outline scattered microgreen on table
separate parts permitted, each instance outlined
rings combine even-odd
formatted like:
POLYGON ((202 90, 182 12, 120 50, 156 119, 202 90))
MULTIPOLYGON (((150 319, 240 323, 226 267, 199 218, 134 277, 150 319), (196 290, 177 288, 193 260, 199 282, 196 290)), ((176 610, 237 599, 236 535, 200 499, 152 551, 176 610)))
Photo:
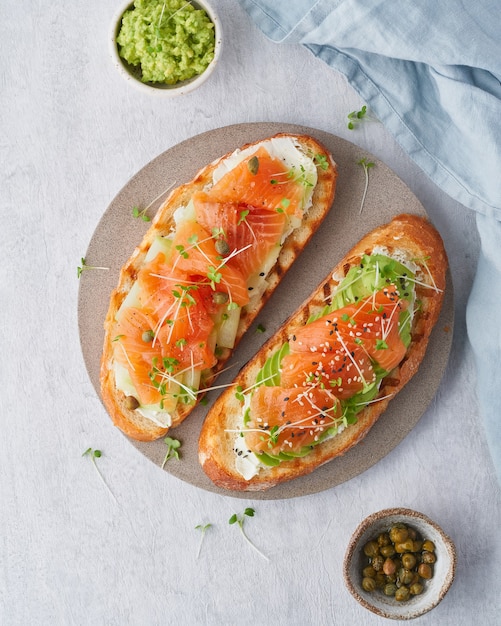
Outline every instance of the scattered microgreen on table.
POLYGON ((81 260, 81 264, 77 269, 77 277, 80 278, 84 270, 109 270, 109 267, 91 266, 89 264, 88 266, 84 257, 82 257, 81 260))
POLYGON ((196 558, 198 559, 200 555, 203 542, 206 533, 209 528, 211 528, 212 524, 210 523, 204 524, 206 525, 200 524, 196 526, 195 525, 195 529, 200 531, 201 532, 201 536, 199 544, 196 558))
POLYGON ((163 469, 168 460, 172 458, 180 459, 179 448, 181 447, 181 443, 179 440, 169 437, 165 437, 164 441, 167 446, 167 451, 162 464, 161 468, 163 469))
POLYGON ((241 515, 234 514, 230 517, 229 522, 230 526, 231 525, 237 524, 244 538, 251 547, 256 551, 264 558, 269 561, 269 558, 260 551, 252 542, 247 536, 244 530, 244 522, 246 517, 254 517, 255 511, 253 508, 247 507, 241 515))
POLYGON ((363 167, 365 175, 365 186, 360 207, 359 214, 362 213, 365 201, 369 183, 369 172, 368 174, 369 169, 374 167, 375 163, 371 161, 367 161, 367 158, 362 158, 356 163, 363 167))
POLYGON ((101 458, 102 454, 101 450, 97 449, 94 450, 91 446, 81 455, 90 457, 93 465, 100 479, 108 491, 115 501, 117 501, 115 496, 106 482, 99 469, 96 462, 96 458, 101 458))
POLYGON ((367 106, 365 105, 359 110, 350 112, 347 116, 349 120, 347 124, 348 129, 352 130, 356 128, 361 121, 366 118, 367 114, 367 106))

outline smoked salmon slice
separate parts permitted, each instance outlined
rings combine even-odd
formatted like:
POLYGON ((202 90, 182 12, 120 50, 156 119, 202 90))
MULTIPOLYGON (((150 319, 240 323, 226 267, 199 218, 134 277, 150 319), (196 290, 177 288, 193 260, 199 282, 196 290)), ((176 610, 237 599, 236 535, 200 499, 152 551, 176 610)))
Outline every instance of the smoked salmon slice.
POLYGON ((272 157, 264 147, 260 147, 257 151, 247 157, 222 177, 208 192, 208 196, 220 202, 237 202, 273 211, 284 212, 289 215, 295 215, 301 218, 303 210, 304 186, 285 165, 280 159, 272 157))
POLYGON ((281 385, 285 387, 298 387, 303 389, 318 385, 330 390, 340 399, 347 399, 364 390, 375 381, 376 377, 374 369, 368 356, 362 348, 353 343, 347 342, 341 339, 331 340, 319 347, 319 351, 309 351, 293 352, 283 357, 281 367, 281 385))
POLYGON ((276 455, 280 452, 298 452, 304 447, 315 443, 326 430, 336 424, 342 415, 341 403, 332 392, 315 387, 307 390, 295 388, 269 387, 263 385, 257 388, 252 395, 250 411, 251 419, 247 424, 244 432, 247 446, 254 452, 263 452, 276 455))
POLYGON ((316 320, 298 330, 290 340, 290 352, 325 352, 325 348, 331 346, 336 339, 352 349, 353 345, 363 349, 368 356, 382 369, 389 372, 401 361, 406 351, 406 347, 401 338, 399 325, 401 312, 407 310, 408 302, 400 298, 397 290, 393 284, 377 291, 371 296, 358 303, 348 305, 316 320))
POLYGON ((215 237, 196 222, 183 222, 177 228, 173 243, 173 258, 172 269, 184 272, 192 281, 210 285, 214 291, 221 291, 228 294, 230 303, 231 301, 242 307, 249 302, 249 296, 245 278, 239 270, 231 265, 215 248, 215 237))
POLYGON ((172 269, 172 265, 165 261, 164 253, 159 253, 153 260, 146 264, 138 273, 137 279, 140 287, 139 298, 142 308, 149 311, 158 319, 174 317, 176 308, 185 308, 189 299, 188 295, 196 287, 184 271, 172 269))
POLYGON ((287 218, 285 214, 241 203, 221 202, 213 199, 204 192, 200 192, 193 196, 197 222, 203 226, 209 233, 215 230, 220 233, 219 238, 228 245, 229 264, 236 267, 245 276, 249 277, 256 273, 263 265, 272 249, 280 244, 287 218))
POLYGON ((160 344, 153 346, 153 332, 156 322, 152 316, 140 309, 130 307, 125 309, 116 327, 117 334, 114 340, 114 358, 127 369, 142 404, 154 404, 160 402, 162 396, 152 384, 149 374, 152 370, 155 362, 161 362, 162 352, 160 344))
POLYGON ((138 274, 140 293, 141 309, 126 308, 117 325, 117 332, 121 338, 115 352, 118 361, 126 367, 137 390, 141 404, 155 404, 160 401, 161 395, 152 383, 151 377, 155 367, 157 371, 157 382, 167 375, 166 380, 178 373, 193 368, 202 370, 213 367, 217 360, 207 341, 214 326, 214 321, 205 304, 211 301, 203 291, 211 287, 200 288, 188 280, 181 270, 175 271, 166 261, 163 253, 159 253, 155 258, 144 266, 138 274))

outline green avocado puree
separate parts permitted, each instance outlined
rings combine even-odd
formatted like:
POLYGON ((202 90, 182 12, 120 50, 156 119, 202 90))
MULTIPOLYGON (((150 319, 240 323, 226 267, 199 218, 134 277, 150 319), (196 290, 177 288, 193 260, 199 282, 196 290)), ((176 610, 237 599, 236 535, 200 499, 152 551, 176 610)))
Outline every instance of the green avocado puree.
POLYGON ((135 0, 134 7, 123 14, 121 26, 116 40, 119 47, 119 55, 132 66, 141 66, 142 82, 162 83, 172 85, 191 78, 202 73, 214 58, 215 40, 214 25, 205 11, 196 8, 190 3, 183 0, 135 0))
MULTIPOLYGON (((411 322, 410 318, 414 297, 414 274, 409 268, 395 260, 382 254, 365 255, 358 266, 352 267, 337 289, 331 304, 309 318, 309 323, 345 306, 361 300, 390 284, 396 285, 401 298, 409 301, 410 305, 407 310, 400 313, 400 334, 405 346, 409 345, 411 338, 411 322)), ((305 447, 296 453, 282 452, 276 455, 261 452, 257 455, 262 465, 273 466, 279 465, 282 460, 305 456, 317 445, 329 437, 337 434, 339 427, 344 427, 357 421, 357 415, 378 393, 380 382, 388 373, 375 364, 376 381, 367 388, 347 400, 342 400, 343 418, 339 425, 334 425, 323 433, 315 443, 305 447)), ((258 374, 256 380, 256 385, 276 386, 280 384, 280 366, 282 358, 289 353, 289 343, 284 343, 281 348, 269 357, 258 374)), ((248 409, 244 417, 244 426, 250 419, 248 409)))

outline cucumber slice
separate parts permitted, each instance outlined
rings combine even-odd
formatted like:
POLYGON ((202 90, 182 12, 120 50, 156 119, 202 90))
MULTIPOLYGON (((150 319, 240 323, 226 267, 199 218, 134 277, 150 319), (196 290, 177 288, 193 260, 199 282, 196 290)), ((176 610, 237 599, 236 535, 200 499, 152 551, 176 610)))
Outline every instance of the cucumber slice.
POLYGON ((234 346, 239 325, 241 308, 237 308, 224 312, 218 325, 216 337, 216 345, 220 347, 232 349, 234 346))
POLYGON ((170 258, 172 247, 172 239, 165 237, 157 236, 152 243, 145 257, 145 262, 153 261, 160 252, 165 255, 166 260, 170 258))
POLYGON ((132 286, 115 315, 115 320, 120 321, 122 315, 124 310, 130 307, 140 308, 141 304, 139 299, 139 295, 140 291, 139 285, 136 280, 132 286))

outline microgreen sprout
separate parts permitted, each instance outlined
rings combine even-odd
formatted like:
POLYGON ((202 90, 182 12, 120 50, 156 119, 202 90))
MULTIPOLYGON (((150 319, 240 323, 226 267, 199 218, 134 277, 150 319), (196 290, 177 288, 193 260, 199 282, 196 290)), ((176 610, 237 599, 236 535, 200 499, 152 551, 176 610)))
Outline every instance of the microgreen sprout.
POLYGON ((189 255, 186 251, 183 245, 176 245, 176 249, 183 258, 186 259, 190 256, 189 255))
POLYGON ((279 431, 279 425, 275 425, 270 429, 269 434, 269 439, 268 446, 270 449, 277 443, 280 432, 279 431))
POLYGON ((349 121, 347 125, 348 129, 352 130, 356 128, 362 119, 366 118, 367 112, 367 106, 363 105, 361 109, 357 111, 350 112, 347 116, 349 121))
POLYGON ((162 464, 161 468, 164 469, 165 465, 169 459, 173 458, 180 459, 180 455, 178 450, 181 446, 181 442, 179 440, 169 437, 165 437, 164 441, 167 446, 167 451, 162 464))
POLYGON ((328 160, 326 155, 320 153, 315 155, 314 160, 318 167, 324 171, 328 169, 329 165, 328 160))
POLYGON ((235 396, 238 401, 243 402, 245 398, 244 399, 243 388, 240 384, 236 388, 235 396))
POLYGON ((195 526, 195 530, 199 530, 201 532, 201 536, 198 548, 197 555, 197 559, 199 558, 204 538, 207 531, 212 526, 211 522, 206 524, 199 524, 195 526))
POLYGON ((244 521, 246 516, 253 517, 256 511, 253 508, 247 507, 241 515, 234 514, 230 517, 229 522, 230 526, 231 525, 237 524, 244 538, 254 550, 255 550, 264 558, 269 561, 269 558, 260 551, 252 542, 247 536, 244 530, 244 521))
POLYGON ((215 290, 215 284, 221 282, 222 275, 215 267, 211 265, 211 266, 208 267, 207 275, 210 285, 213 290, 215 290))
POLYGON ((256 327, 256 332, 259 333, 264 333, 266 329, 265 328, 262 324, 258 324, 257 329, 256 327))
POLYGON ((237 226, 241 224, 246 221, 246 218, 250 211, 248 210, 242 210, 240 213, 239 220, 238 218, 237 226))
POLYGON ((132 214, 134 218, 141 218, 144 222, 148 222, 152 220, 151 219, 146 213, 147 207, 145 209, 141 210, 140 211, 139 207, 135 206, 132 210, 132 214))
POLYGON ((116 498, 114 494, 106 482, 99 469, 96 462, 96 458, 101 458, 102 454, 101 450, 89 447, 81 456, 86 456, 90 457, 93 465, 101 481, 113 499, 117 502, 116 498))
POLYGON ((105 267, 93 266, 87 265, 86 261, 84 257, 82 257, 81 260, 81 264, 77 269, 77 277, 80 278, 83 272, 83 271, 92 269, 99 270, 109 270, 109 267, 105 267))
POLYGON ((362 158, 356 163, 363 167, 365 175, 365 186, 364 191, 361 202, 359 213, 361 215, 365 201, 369 183, 369 175, 368 173, 369 169, 375 166, 375 163, 371 161, 367 161, 367 158, 362 158))
POLYGON ((290 205, 290 200, 287 198, 283 198, 280 203, 282 208, 286 210, 287 210, 290 205))

